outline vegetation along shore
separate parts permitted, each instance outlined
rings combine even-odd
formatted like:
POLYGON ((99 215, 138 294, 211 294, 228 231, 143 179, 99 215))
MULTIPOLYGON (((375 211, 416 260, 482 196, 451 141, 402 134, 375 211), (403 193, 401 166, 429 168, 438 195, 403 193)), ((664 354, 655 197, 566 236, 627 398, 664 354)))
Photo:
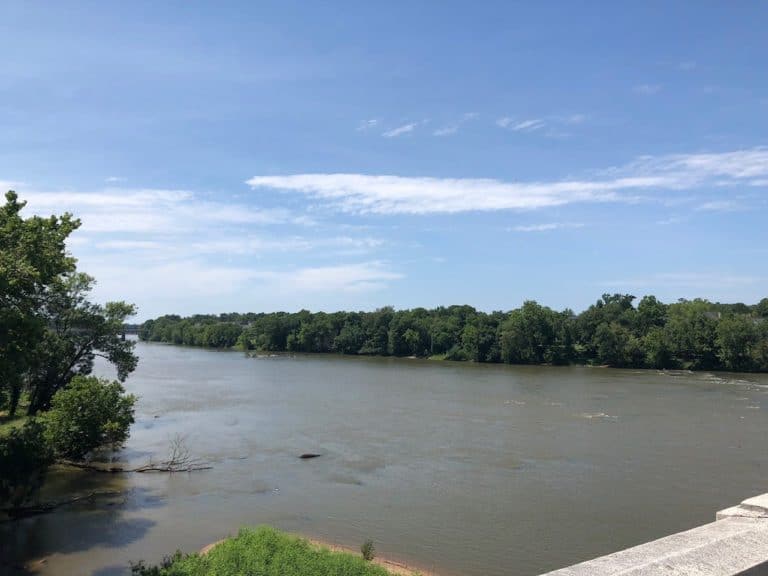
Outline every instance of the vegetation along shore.
POLYGON ((768 297, 754 305, 713 303, 703 299, 685 300, 667 304, 652 296, 645 296, 635 305, 636 297, 626 294, 605 294, 579 315, 568 309, 557 311, 529 300, 518 309, 485 313, 466 305, 427 309, 395 310, 389 306, 370 312, 288 312, 180 316, 168 315, 144 322, 138 329, 140 340, 220 348, 235 348, 268 352, 304 352, 361 355, 429 357, 435 359, 517 364, 585 364, 640 368, 746 371, 768 372, 768 297))
POLYGON ((416 571, 402 564, 385 559, 375 557, 375 549, 370 541, 363 544, 361 554, 349 549, 318 540, 311 540, 287 534, 266 526, 254 528, 241 528, 236 536, 215 542, 203 548, 199 553, 184 555, 179 552, 155 566, 140 563, 132 565, 132 573, 138 576, 207 576, 217 574, 255 574, 289 576, 294 574, 304 576, 321 576, 351 574, 358 576, 435 576, 427 572, 416 571))

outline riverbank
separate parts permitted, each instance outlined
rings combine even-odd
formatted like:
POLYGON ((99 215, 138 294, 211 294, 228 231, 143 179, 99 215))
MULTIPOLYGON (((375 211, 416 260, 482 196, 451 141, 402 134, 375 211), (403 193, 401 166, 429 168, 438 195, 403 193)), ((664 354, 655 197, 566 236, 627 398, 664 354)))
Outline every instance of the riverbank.
MULTIPOLYGON (((385 569, 391 574, 398 576, 439 576, 434 572, 412 566, 384 557, 376 556, 370 562, 385 569)), ((309 538, 300 534, 291 534, 291 535, 307 541, 317 549, 327 549, 333 552, 337 552, 349 554, 358 557, 362 557, 360 551, 316 538, 309 538)), ((200 555, 205 555, 228 539, 222 539, 204 546, 199 552, 200 555)))

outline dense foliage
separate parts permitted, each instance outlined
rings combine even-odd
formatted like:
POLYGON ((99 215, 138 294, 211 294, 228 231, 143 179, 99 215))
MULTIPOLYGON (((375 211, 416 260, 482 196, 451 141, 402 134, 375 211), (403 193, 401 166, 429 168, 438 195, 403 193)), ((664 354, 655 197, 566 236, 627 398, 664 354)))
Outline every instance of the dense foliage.
POLYGON ((0 505, 18 506, 35 494, 54 455, 78 458, 104 444, 118 444, 124 440, 132 419, 133 397, 124 395, 121 385, 84 377, 92 372, 95 356, 103 356, 116 367, 119 381, 123 381, 136 366, 137 358, 133 353, 133 342, 122 339, 122 323, 136 312, 134 306, 121 302, 110 302, 102 307, 87 300, 95 280, 76 270, 76 261, 66 251, 65 241, 81 224, 70 215, 22 218, 24 205, 14 192, 7 192, 5 205, 0 206, 0 421, 13 420, 20 405, 25 405, 29 418, 26 424, 0 432, 0 505))
POLYGON ((76 376, 65 389, 59 390, 53 398, 51 408, 45 415, 45 438, 57 456, 73 459, 80 459, 90 452, 103 446, 118 447, 127 439, 130 426, 133 422, 135 396, 127 395, 119 382, 90 377, 76 376))
POLYGON ((141 564, 133 566, 132 572, 139 576, 212 576, 216 575, 239 576, 259 575, 264 576, 389 576, 388 572, 378 565, 367 562, 359 556, 313 547, 308 541, 285 534, 269 527, 261 527, 253 529, 241 528, 237 537, 226 540, 204 555, 195 554, 186 556, 176 555, 161 565, 152 567, 141 564))
POLYGON ((198 315, 186 318, 170 314, 141 324, 139 335, 142 340, 211 347, 239 347, 243 349, 273 352, 332 352, 344 354, 411 356, 519 364, 556 364, 585 363, 623 367, 670 368, 748 371, 768 371, 768 297, 756 305, 712 303, 701 299, 666 304, 651 296, 645 296, 635 307, 633 295, 607 294, 579 315, 567 309, 559 312, 529 300, 513 311, 485 313, 466 305, 397 311, 388 307, 371 312, 265 313, 198 315))
POLYGON ((122 381, 136 367, 137 359, 133 352, 133 342, 122 340, 122 324, 135 313, 135 307, 123 302, 111 302, 103 306, 92 303, 87 299, 94 282, 92 278, 76 271, 76 261, 66 253, 65 240, 81 223, 70 215, 22 218, 21 212, 25 205, 14 192, 7 192, 5 205, 0 208, 0 398, 12 416, 16 411, 22 394, 26 392, 29 397, 28 412, 34 414, 48 409, 55 393, 68 385, 73 376, 90 374, 96 354, 103 356, 117 367, 118 378, 122 381))

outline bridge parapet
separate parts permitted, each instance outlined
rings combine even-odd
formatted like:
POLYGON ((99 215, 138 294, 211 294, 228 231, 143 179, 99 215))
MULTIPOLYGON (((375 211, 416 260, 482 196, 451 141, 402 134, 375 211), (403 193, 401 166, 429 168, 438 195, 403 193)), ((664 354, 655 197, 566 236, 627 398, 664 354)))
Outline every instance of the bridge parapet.
POLYGON ((768 493, 745 500, 736 506, 717 512, 714 522, 585 562, 551 572, 542 576, 649 576, 653 575, 678 576, 749 576, 768 575, 768 493))

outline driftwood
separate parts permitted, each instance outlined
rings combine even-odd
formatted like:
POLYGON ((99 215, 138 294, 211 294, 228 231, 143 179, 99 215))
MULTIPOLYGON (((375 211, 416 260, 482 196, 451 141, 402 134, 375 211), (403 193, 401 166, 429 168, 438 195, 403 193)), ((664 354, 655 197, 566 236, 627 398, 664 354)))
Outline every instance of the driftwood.
POLYGON ((321 454, 313 453, 305 453, 299 456, 300 459, 311 459, 316 458, 322 456, 321 454))
POLYGON ((210 469, 213 467, 200 459, 192 458, 186 444, 184 437, 177 435, 171 442, 168 459, 158 463, 154 463, 150 460, 148 464, 133 469, 130 471, 139 473, 154 472, 187 472, 210 469))
POLYGON ((150 459, 147 464, 133 468, 128 468, 109 466, 66 460, 59 461, 58 464, 104 473, 136 473, 159 472, 187 472, 211 469, 210 465, 204 461, 192 457, 186 445, 184 437, 177 435, 171 441, 168 458, 159 462, 154 462, 150 459))
POLYGON ((14 520, 50 512, 60 507, 76 503, 80 501, 91 500, 97 497, 112 496, 122 495, 122 491, 113 491, 95 491, 88 494, 79 495, 68 499, 56 501, 51 501, 39 504, 27 506, 22 506, 11 508, 6 508, 1 510, 10 518, 14 520))

